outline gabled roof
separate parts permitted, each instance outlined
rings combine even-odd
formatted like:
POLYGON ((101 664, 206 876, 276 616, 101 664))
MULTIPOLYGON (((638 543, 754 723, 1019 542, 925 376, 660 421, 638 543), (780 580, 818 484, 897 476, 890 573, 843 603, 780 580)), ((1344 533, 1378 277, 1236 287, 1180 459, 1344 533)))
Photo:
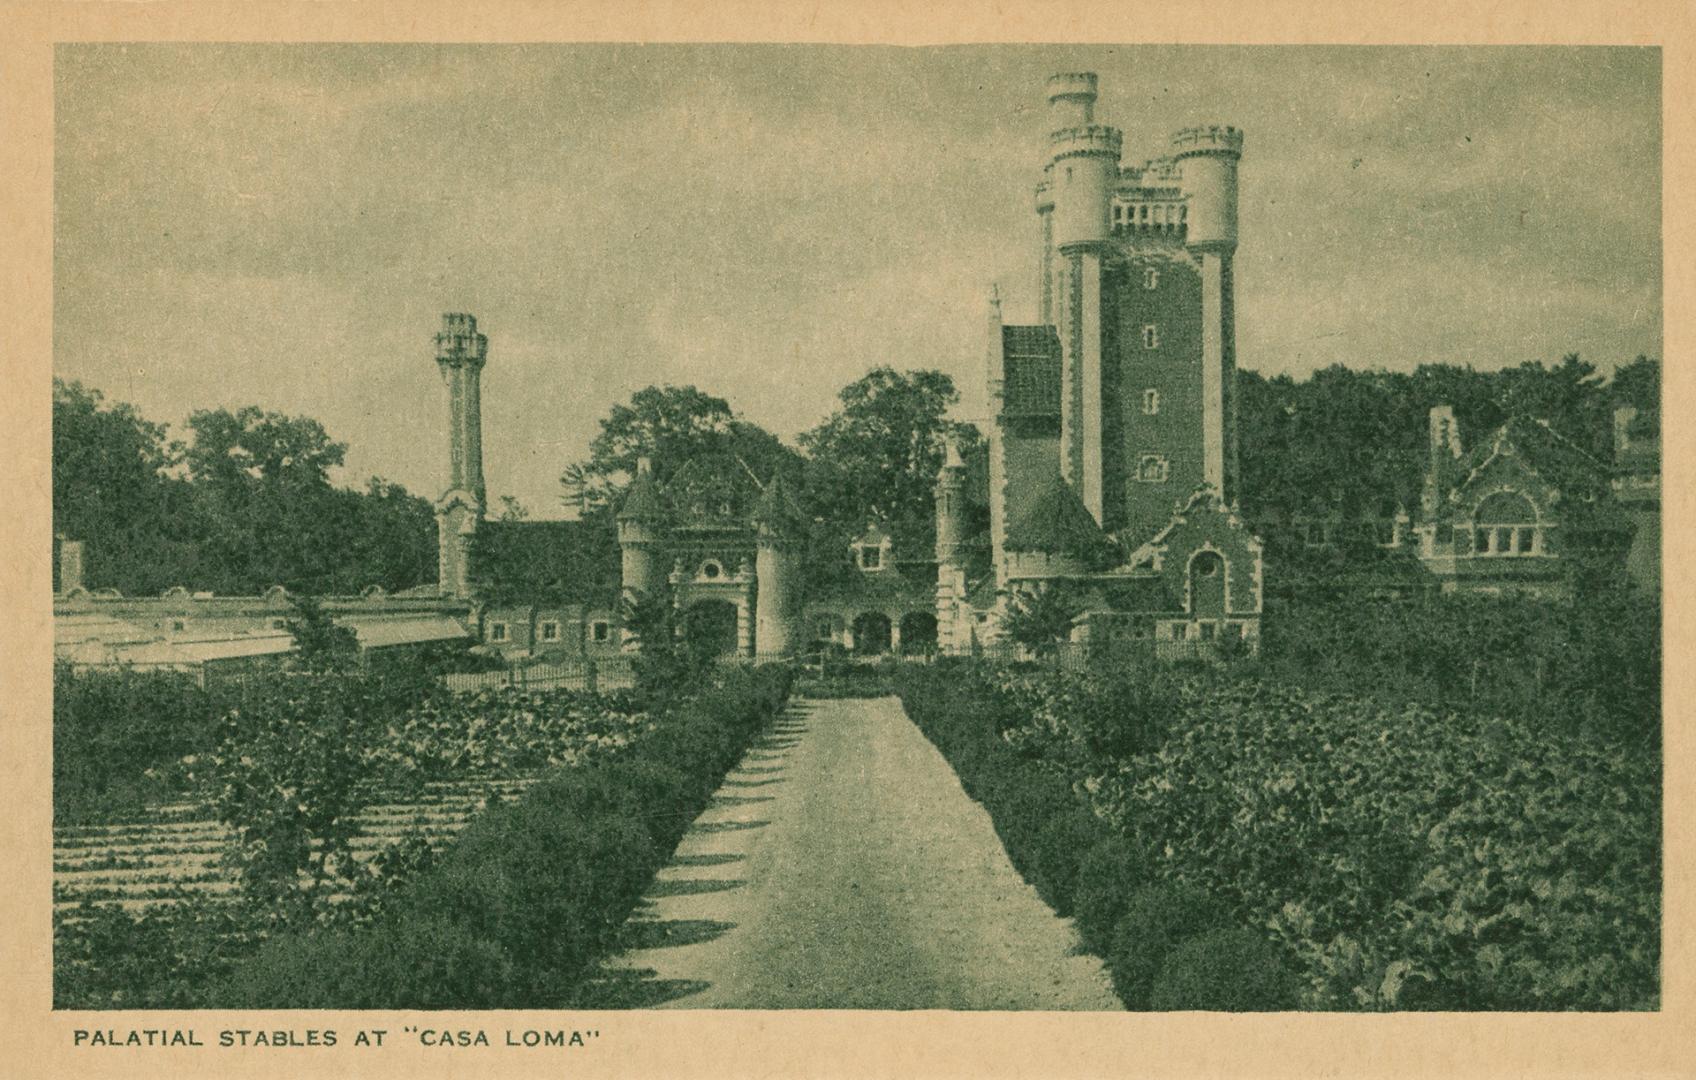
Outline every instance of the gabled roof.
POLYGON ((1458 472, 1461 478, 1456 490, 1466 486, 1487 463, 1508 445, 1545 482, 1563 492, 1578 493, 1607 485, 1610 468, 1571 440, 1562 435, 1545 420, 1512 417, 1465 456, 1458 472))
POLYGON ((1007 416, 1058 417, 1061 411, 1061 345, 1053 326, 1002 326, 1002 371, 1003 391, 1002 414, 1007 416))

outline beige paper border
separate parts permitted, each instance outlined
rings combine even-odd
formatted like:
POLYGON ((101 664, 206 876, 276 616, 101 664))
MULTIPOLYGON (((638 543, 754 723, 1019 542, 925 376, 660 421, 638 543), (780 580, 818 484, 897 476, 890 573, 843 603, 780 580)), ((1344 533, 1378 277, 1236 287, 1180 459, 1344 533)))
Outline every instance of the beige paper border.
POLYGON ((1663 1012, 1643 1015, 1450 1014, 1389 1016, 1148 1014, 683 1012, 454 1014, 270 1013, 51 1013, 50 1008, 50 463, 52 42, 101 40, 496 41, 790 41, 930 44, 999 42, 1444 43, 1657 44, 1663 46, 1666 460, 1664 573, 1668 656, 1690 640, 1689 499, 1680 481, 1694 441, 1676 422, 1692 401, 1690 311, 1696 268, 1691 103, 1696 101, 1692 16, 1688 3, 1414 2, 1391 10, 1284 2, 983 4, 850 0, 773 10, 746 2, 720 4, 709 13, 685 2, 506 3, 340 2, 22 4, 0 0, 0 370, 8 512, 0 517, 0 689, 0 837, 7 860, 0 929, 5 1024, 0 1025, 0 1074, 21 1076, 536 1076, 563 1077, 1023 1076, 1683 1076, 1696 1074, 1691 934, 1691 678, 1682 664, 1670 664, 1666 684, 1666 871, 1663 1012), (527 1026, 599 1029, 594 1045, 570 1051, 428 1050, 402 1042, 384 1050, 73 1050, 74 1027, 155 1028, 333 1028, 399 1027, 422 1017, 438 1026, 501 1029, 527 1026))

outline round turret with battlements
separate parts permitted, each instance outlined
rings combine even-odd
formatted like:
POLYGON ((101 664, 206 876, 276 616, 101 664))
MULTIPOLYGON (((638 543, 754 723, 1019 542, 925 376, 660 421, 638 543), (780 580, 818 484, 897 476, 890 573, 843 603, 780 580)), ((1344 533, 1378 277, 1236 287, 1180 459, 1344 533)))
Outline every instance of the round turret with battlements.
POLYGON ((1237 243, 1237 166, 1243 149, 1243 132, 1234 126, 1208 125, 1182 129, 1171 137, 1172 158, 1179 163, 1187 206, 1185 241, 1189 247, 1225 251, 1233 251, 1237 243))

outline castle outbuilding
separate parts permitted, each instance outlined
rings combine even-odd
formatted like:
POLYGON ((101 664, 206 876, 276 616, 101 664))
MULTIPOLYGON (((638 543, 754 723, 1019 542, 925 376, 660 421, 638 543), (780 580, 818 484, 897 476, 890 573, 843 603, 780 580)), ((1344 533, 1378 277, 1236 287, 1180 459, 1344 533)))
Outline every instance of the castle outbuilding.
POLYGON ((1005 324, 998 297, 990 300, 985 374, 990 400, 988 491, 992 579, 967 581, 950 525, 965 472, 952 462, 938 481, 938 637, 952 649, 995 640, 1007 613, 1022 597, 1063 585, 1082 608, 1074 638, 1121 637, 1159 642, 1257 641, 1261 606, 1261 546, 1233 510, 1238 487, 1232 261, 1237 244, 1237 172, 1244 145, 1240 129, 1216 125, 1186 128, 1172 136, 1167 155, 1134 166, 1121 163, 1122 133, 1096 121, 1097 78, 1088 72, 1049 79, 1047 154, 1034 198, 1042 235, 1038 261, 1039 323, 1005 324))

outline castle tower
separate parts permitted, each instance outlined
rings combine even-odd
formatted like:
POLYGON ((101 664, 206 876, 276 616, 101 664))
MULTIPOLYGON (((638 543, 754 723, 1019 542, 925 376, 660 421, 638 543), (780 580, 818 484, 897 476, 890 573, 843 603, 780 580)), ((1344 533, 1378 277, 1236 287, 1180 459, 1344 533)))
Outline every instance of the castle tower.
POLYGON ((1035 202, 1042 233, 1039 281, 1042 324, 1054 327, 1060 351, 1058 470, 1099 526, 1134 546, 1152 536, 1199 485, 1211 486, 1228 501, 1236 498, 1237 452, 1232 260, 1237 242, 1237 169, 1244 137, 1234 126, 1184 128, 1171 138, 1170 155, 1130 167, 1121 161, 1122 133, 1095 120, 1096 75, 1057 74, 1047 82, 1049 144, 1035 202))
POLYGON ((1122 135, 1118 129, 1093 123, 1097 79, 1093 73, 1055 75, 1048 81, 1049 120, 1048 209, 1042 209, 1050 296, 1049 309, 1062 346, 1061 443, 1061 476, 1074 486, 1097 523, 1103 522, 1105 504, 1102 305, 1102 259, 1112 231, 1112 197, 1118 182, 1122 135))
POLYGON ((1243 142, 1242 133, 1234 127, 1213 125, 1180 130, 1172 139, 1173 158, 1181 170, 1186 223, 1185 246, 1200 264, 1202 351, 1201 359, 1203 466, 1205 482, 1214 487, 1229 504, 1237 498, 1238 452, 1235 381, 1233 256, 1237 245, 1237 169, 1243 142))
POLYGON ((449 485, 436 506, 439 557, 438 586, 441 595, 467 599, 471 592, 470 542, 485 511, 486 497, 482 466, 480 407, 480 374, 486 360, 487 337, 477 331, 475 318, 467 313, 444 313, 442 329, 435 337, 436 361, 449 395, 450 469, 449 485))
POLYGON ((755 573, 757 586, 754 646, 760 654, 788 655, 802 635, 803 600, 801 595, 805 534, 800 513, 783 489, 781 478, 774 475, 766 487, 754 517, 757 533, 755 573))
POLYGON ((970 623, 961 623, 967 588, 966 567, 966 467, 954 439, 950 437, 946 442, 945 459, 939 472, 935 488, 935 524, 938 571, 936 594, 936 612, 939 649, 951 651, 964 645, 964 635, 970 631, 970 623))
POLYGON ((615 521, 621 553, 621 582, 624 598, 629 601, 641 596, 652 596, 661 591, 666 581, 662 547, 664 539, 664 509, 648 458, 638 458, 637 471, 615 521))

